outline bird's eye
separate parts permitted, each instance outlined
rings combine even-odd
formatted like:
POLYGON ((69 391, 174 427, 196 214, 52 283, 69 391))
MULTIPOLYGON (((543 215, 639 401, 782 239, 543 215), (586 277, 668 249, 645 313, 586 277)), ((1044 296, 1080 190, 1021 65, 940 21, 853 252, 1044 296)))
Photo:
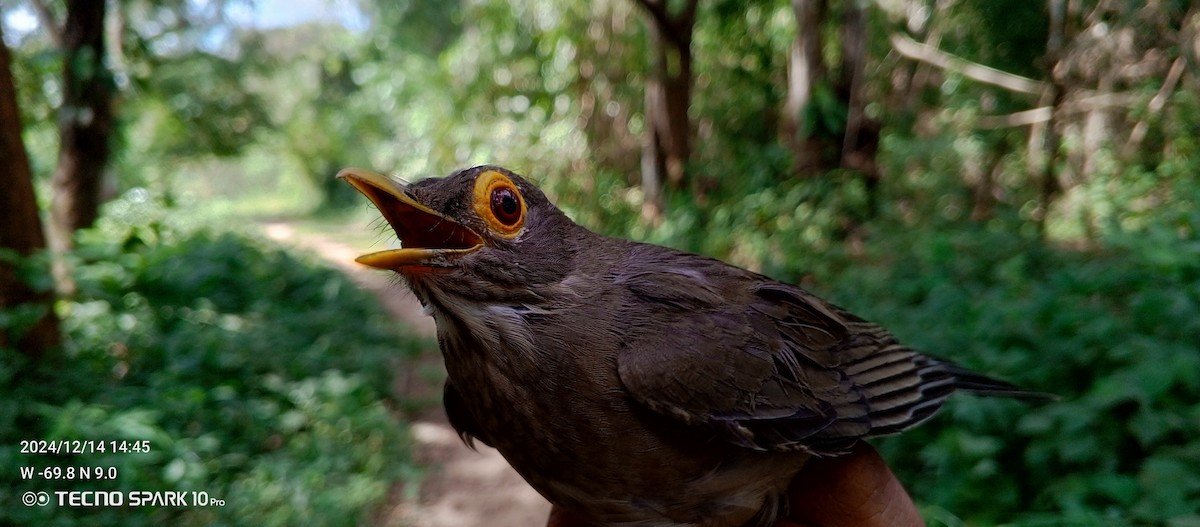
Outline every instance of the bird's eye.
POLYGON ((474 190, 475 210, 495 234, 505 238, 515 238, 522 230, 527 208, 518 188, 510 178, 496 170, 486 170, 477 177, 474 190))
POLYGON ((521 218, 521 210, 519 200, 513 189, 505 187, 501 187, 493 190, 491 196, 491 210, 496 219, 505 225, 515 225, 521 218))

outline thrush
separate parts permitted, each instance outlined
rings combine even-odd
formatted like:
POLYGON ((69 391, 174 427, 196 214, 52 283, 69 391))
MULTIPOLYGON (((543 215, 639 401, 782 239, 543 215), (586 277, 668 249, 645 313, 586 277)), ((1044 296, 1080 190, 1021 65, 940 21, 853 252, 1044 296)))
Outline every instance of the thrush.
POLYGON ((496 448, 532 487, 554 504, 595 525, 729 527, 770 525, 788 506, 783 494, 789 482, 811 456, 837 456, 866 438, 899 432, 928 419, 955 390, 1001 396, 1039 396, 1017 387, 910 349, 882 328, 804 290, 717 260, 664 247, 603 236, 574 223, 527 179, 497 166, 481 166, 405 185, 373 172, 347 168, 337 175, 370 199, 398 235, 402 248, 362 255, 357 262, 397 273, 436 321, 438 340, 447 371, 443 402, 451 424, 470 447, 475 440, 496 448))

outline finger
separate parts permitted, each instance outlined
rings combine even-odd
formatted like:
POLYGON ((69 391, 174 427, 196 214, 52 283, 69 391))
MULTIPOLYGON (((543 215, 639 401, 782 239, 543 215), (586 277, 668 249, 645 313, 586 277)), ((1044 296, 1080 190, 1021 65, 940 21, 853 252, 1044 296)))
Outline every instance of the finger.
POLYGON ((588 525, 575 515, 556 505, 553 505, 547 523, 547 527, 584 527, 588 525))
POLYGON ((791 509, 790 520, 809 527, 923 527, 924 523, 911 499, 884 461, 870 445, 861 442, 848 454, 836 457, 812 459, 797 476, 789 490, 791 509))

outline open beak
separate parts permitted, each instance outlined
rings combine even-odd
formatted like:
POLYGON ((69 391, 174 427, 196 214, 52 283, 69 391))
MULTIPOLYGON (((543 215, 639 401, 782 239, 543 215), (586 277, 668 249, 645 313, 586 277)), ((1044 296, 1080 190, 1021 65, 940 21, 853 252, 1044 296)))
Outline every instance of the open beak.
POLYGON ((414 200, 407 192, 407 187, 383 175, 363 169, 347 168, 338 172, 337 177, 345 181, 372 201, 401 240, 402 248, 371 253, 358 257, 355 261, 368 266, 382 269, 395 270, 406 267, 448 267, 456 265, 456 259, 479 249, 484 245, 482 237, 456 221, 414 200))

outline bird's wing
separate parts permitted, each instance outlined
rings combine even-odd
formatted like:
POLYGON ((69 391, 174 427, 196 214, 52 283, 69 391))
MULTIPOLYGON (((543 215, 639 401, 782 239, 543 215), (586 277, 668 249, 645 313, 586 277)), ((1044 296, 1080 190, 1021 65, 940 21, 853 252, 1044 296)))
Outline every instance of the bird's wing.
POLYGON ((819 454, 841 454, 863 437, 897 432, 928 418, 956 388, 997 393, 1016 391, 1015 387, 917 353, 901 345, 883 328, 862 320, 797 288, 745 272, 726 274, 721 280, 711 280, 715 260, 708 270, 633 271, 616 279, 629 293, 631 313, 630 326, 637 327, 618 354, 619 379, 636 400, 652 409, 688 423, 715 426, 730 442, 750 448, 766 450, 806 450, 819 454))

